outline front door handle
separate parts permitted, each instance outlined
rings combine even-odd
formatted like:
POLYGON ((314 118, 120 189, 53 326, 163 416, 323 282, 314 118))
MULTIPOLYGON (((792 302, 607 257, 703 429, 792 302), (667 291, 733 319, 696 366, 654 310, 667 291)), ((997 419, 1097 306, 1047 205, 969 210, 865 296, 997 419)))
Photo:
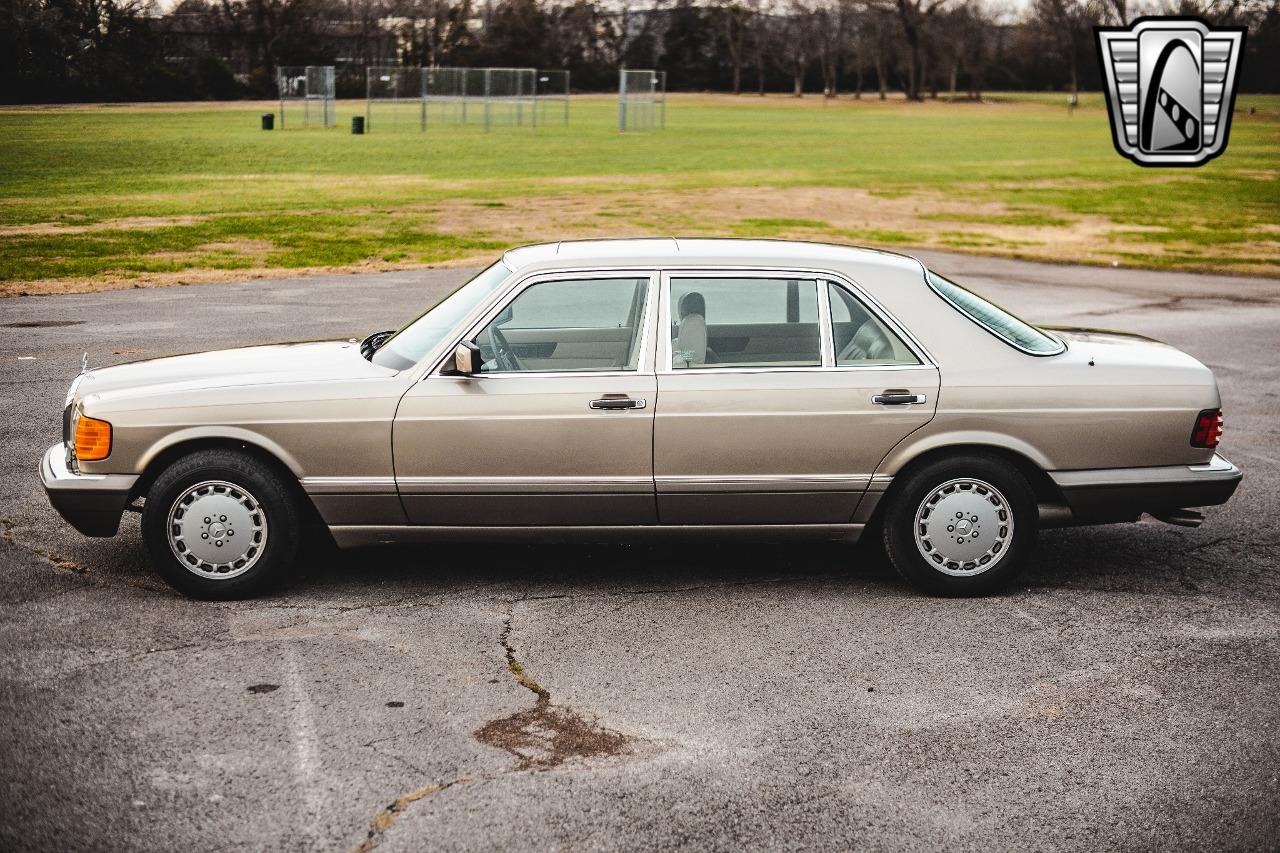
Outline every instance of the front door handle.
POLYGON ((884 406, 896 406, 922 404, 926 402, 926 396, 922 394, 913 394, 905 391, 891 390, 881 394, 873 395, 871 399, 874 404, 884 406))
POLYGON ((589 405, 591 409, 608 410, 641 409, 646 408, 646 402, 644 398, 635 399, 624 397, 609 397, 590 401, 589 405))

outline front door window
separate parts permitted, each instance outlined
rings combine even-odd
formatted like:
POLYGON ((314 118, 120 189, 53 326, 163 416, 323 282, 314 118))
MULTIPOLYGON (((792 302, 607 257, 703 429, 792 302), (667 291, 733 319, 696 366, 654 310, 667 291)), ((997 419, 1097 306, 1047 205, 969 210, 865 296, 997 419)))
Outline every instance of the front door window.
POLYGON ((475 337, 484 358, 483 374, 504 373, 631 371, 637 370, 649 277, 570 279, 539 282, 522 291, 475 337))

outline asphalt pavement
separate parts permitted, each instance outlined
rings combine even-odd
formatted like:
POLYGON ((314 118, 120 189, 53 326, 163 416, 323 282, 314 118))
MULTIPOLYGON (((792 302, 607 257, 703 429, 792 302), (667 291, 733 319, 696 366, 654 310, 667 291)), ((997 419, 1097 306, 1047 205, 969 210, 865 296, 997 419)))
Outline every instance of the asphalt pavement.
POLYGON ((87 350, 90 364, 279 340, 359 336, 402 323, 469 275, 456 269, 0 299, 0 413, 0 525, 0 848, 48 850, 557 849, 1199 850, 1280 848, 1280 282, 928 255, 934 266, 1035 321, 1133 330, 1174 343, 1214 368, 1222 388, 1227 432, 1220 450, 1247 472, 1237 496, 1197 530, 1142 523, 1044 532, 1032 568, 1008 594, 973 601, 922 598, 865 549, 842 546, 457 546, 363 550, 307 563, 292 586, 260 601, 200 604, 175 595, 146 568, 135 517, 111 540, 81 538, 46 505, 36 471, 41 452, 59 439, 62 399, 87 350))

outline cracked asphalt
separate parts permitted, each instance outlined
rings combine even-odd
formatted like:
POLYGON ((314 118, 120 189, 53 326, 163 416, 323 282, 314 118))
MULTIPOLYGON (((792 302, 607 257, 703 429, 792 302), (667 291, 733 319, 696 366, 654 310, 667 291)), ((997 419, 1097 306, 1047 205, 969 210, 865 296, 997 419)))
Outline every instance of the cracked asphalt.
POLYGON ((58 440, 61 400, 85 350, 94 365, 174 352, 301 338, 355 336, 396 325, 467 276, 457 269, 0 300, 0 397, 5 427, 0 463, 0 847, 17 850, 588 849, 1196 850, 1280 848, 1280 365, 1280 281, 1043 265, 930 254, 934 266, 1037 321, 1131 329, 1175 343, 1215 368, 1228 424, 1222 451, 1247 472, 1237 496, 1197 530, 1154 523, 1045 532, 1032 568, 1008 594, 980 600, 935 600, 916 595, 867 549, 838 546, 438 547, 357 551, 304 565, 292 587, 259 601, 202 604, 179 598, 147 571, 133 516, 114 540, 83 539, 47 507, 36 474, 41 451, 58 440))

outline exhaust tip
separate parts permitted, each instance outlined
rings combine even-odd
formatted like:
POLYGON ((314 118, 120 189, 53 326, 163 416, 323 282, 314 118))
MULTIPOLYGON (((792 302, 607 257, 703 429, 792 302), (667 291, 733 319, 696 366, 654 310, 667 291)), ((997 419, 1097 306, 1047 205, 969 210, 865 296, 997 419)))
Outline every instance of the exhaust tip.
POLYGON ((1153 517, 1171 525, 1195 528, 1201 526, 1204 520, 1204 515, 1200 511, 1189 509, 1176 509, 1151 514, 1153 517))

